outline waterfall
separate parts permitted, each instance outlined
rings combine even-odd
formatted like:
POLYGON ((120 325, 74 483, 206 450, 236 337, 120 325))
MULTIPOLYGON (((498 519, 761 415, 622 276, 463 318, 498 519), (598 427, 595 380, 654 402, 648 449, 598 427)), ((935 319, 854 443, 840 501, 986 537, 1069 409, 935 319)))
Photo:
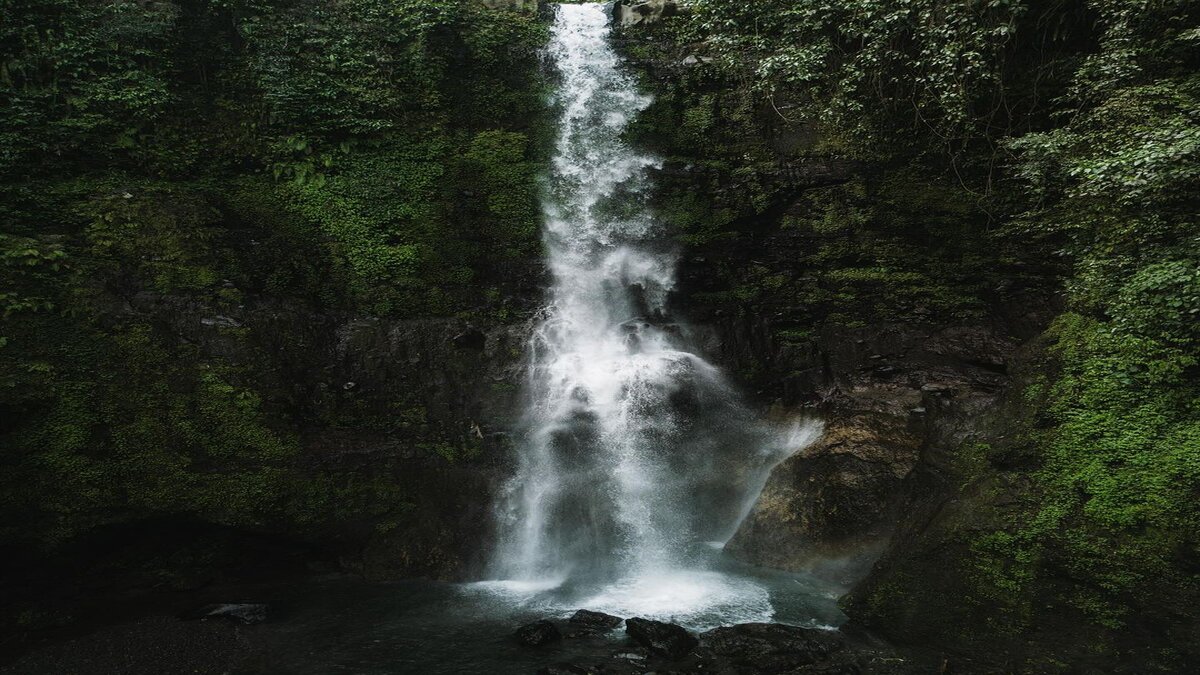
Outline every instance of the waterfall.
POLYGON ((668 592, 664 614, 677 614, 683 599, 721 602, 721 589, 691 583, 704 578, 713 545, 730 537, 775 463, 816 436, 814 424, 784 433, 758 421, 718 371, 691 348, 688 328, 672 316, 668 302, 675 285, 676 251, 647 205, 648 171, 659 161, 628 146, 623 137, 628 124, 651 103, 624 69, 610 42, 609 18, 603 4, 561 4, 557 9, 549 52, 560 79, 557 97, 560 114, 557 143, 545 197, 545 250, 553 281, 548 302, 531 337, 527 411, 516 470, 498 504, 499 542, 494 558, 494 576, 543 588, 567 582, 621 591, 627 596, 668 592))

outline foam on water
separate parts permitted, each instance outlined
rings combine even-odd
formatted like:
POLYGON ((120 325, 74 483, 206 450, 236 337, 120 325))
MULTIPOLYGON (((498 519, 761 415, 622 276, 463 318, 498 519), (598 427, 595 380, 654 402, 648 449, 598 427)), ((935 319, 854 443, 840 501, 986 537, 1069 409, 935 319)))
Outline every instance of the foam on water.
POLYGON ((579 606, 624 617, 636 616, 649 617, 685 625, 698 631, 722 625, 749 622, 769 622, 776 616, 768 590, 756 581, 712 570, 674 570, 623 578, 595 595, 580 599, 579 606))
POLYGON ((624 617, 638 616, 673 622, 698 630, 736 623, 772 621, 775 617, 770 590, 761 580, 726 572, 706 569, 679 569, 638 575, 627 575, 612 583, 565 588, 560 581, 530 582, 511 580, 494 580, 462 585, 465 592, 484 596, 508 606, 566 616, 580 607, 624 617))
POLYGON ((468 587, 500 596, 507 596, 515 601, 519 601, 531 599, 558 588, 562 585, 564 579, 525 580, 512 579, 504 580, 488 580, 465 585, 468 587))

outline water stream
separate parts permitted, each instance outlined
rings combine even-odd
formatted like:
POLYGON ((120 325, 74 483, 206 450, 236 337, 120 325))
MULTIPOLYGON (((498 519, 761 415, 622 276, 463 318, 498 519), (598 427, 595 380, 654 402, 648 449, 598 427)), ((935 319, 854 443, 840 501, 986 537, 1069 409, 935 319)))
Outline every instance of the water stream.
POLYGON ((524 602, 581 606, 618 614, 667 618, 696 626, 774 618, 771 593, 761 581, 723 569, 719 550, 749 509, 773 466, 820 434, 816 421, 801 421, 784 430, 758 420, 715 366, 705 361, 692 346, 687 325, 672 314, 669 300, 675 285, 676 250, 647 204, 649 170, 659 162, 624 142, 625 127, 649 104, 611 46, 609 18, 603 4, 589 3, 558 6, 549 53, 560 80, 558 137, 545 199, 545 249, 553 280, 547 304, 530 342, 529 400, 518 467, 497 508, 500 536, 488 589, 524 602))

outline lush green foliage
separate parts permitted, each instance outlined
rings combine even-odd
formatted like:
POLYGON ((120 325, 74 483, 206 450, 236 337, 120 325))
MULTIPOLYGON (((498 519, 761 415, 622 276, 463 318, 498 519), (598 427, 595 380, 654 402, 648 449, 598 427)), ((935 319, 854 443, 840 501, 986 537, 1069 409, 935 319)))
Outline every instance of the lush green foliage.
POLYGON ((628 46, 631 56, 649 62, 675 61, 669 82, 656 78, 657 100, 635 124, 635 137, 686 170, 660 176, 656 210, 675 231, 677 240, 697 255, 719 261, 726 246, 750 247, 761 266, 713 262, 705 288, 692 296, 702 304, 758 316, 773 315, 775 325, 815 336, 823 325, 851 327, 890 321, 924 322, 978 318, 996 298, 1040 284, 1058 261, 1034 259, 1025 240, 993 237, 996 216, 975 190, 965 188, 965 164, 940 152, 941 142, 917 136, 896 115, 882 114, 886 127, 856 115, 853 127, 839 127, 825 92, 809 82, 789 82, 751 66, 783 49, 779 32, 808 30, 796 5, 697 3, 688 22, 663 25, 655 37, 628 46), (846 162, 846 157, 873 157, 871 165, 846 162), (763 223, 778 225, 773 233, 763 223), (760 26, 753 35, 745 27, 760 26))
POLYGON ((1182 29, 1192 17, 1172 3, 1135 10, 1126 3, 1098 3, 1095 9, 1104 22, 1100 51, 1082 61, 1067 101, 1073 115, 1068 123, 1045 133, 1027 134, 1008 143, 1018 157, 1014 168, 1038 201, 1011 226, 1023 236, 1051 238, 1074 260, 1075 274, 1067 281, 1073 312, 1060 317, 1048 334, 1052 341, 1048 373, 1026 393, 1046 418, 1031 440, 1043 451, 1036 500, 1015 541, 1030 578, 1046 567, 1064 569, 1076 583, 1071 600, 1104 626, 1118 627, 1135 617, 1140 598, 1161 595, 1166 587, 1186 598, 1200 592, 1194 566, 1200 517, 1193 496, 1200 485, 1200 389, 1196 385, 1200 362, 1200 245, 1196 218, 1200 179, 1200 122, 1195 38, 1182 29))
POLYGON ((1031 112, 1039 109, 1039 89, 1054 86, 1051 55, 1074 37, 1067 29, 1087 19, 1080 9, 1058 5, 1048 12, 1018 0, 993 0, 962 5, 936 0, 865 0, 837 3, 781 0, 747 3, 730 0, 697 0, 692 32, 727 56, 721 63, 728 69, 748 70, 785 116, 821 121, 827 140, 843 150, 877 155, 879 133, 904 128, 921 131, 919 146, 945 147, 956 153, 985 134, 1027 122, 1031 112), (1043 68, 1043 78, 1027 91, 1008 86, 1007 77, 1031 66, 1043 68), (1029 63, 1035 55, 1043 60, 1029 63))
MULTIPOLYGON (((1200 78, 1200 6, 1185 0, 1094 0, 1048 3, 1002 0, 958 4, 941 0, 859 0, 851 2, 696 0, 686 25, 672 29, 701 60, 686 77, 699 90, 675 112, 676 147, 708 142, 705 153, 741 166, 767 166, 775 149, 731 142, 720 134, 722 95, 703 88, 714 80, 742 83, 757 95, 758 125, 809 132, 798 153, 863 158, 884 169, 883 181, 808 190, 778 222, 813 237, 803 256, 804 280, 777 280, 766 267, 740 273, 748 283, 739 300, 774 297, 776 286, 837 321, 887 318, 886 306, 899 307, 898 316, 946 321, 986 307, 993 289, 1031 272, 1062 270, 1067 308, 1042 339, 1047 348, 1020 414, 1005 423, 1008 439, 986 453, 967 443, 961 455, 965 500, 979 508, 974 523, 960 523, 969 540, 964 604, 986 609, 991 628, 1014 635, 1029 628, 1047 603, 1059 602, 1107 629, 1122 628, 1152 610, 1181 623, 1197 621, 1186 605, 1199 597, 1196 493, 1200 488, 1200 235, 1200 78), (1007 511, 987 501, 1019 492, 1019 506, 1007 511)), ((898 609, 923 600, 904 594, 927 586, 913 582, 909 591, 893 583, 870 600, 898 609)), ((749 218, 705 235, 712 242, 753 221, 749 218)), ((950 621, 940 639, 973 640, 950 621)), ((811 335, 803 324, 786 332, 811 335)), ((1096 637, 1098 651, 1113 646, 1096 637)))
MULTIPOLYGON (((403 496, 386 480, 299 470, 301 420, 341 429, 385 430, 451 459, 476 451, 431 432, 426 408, 414 395, 396 397, 385 415, 327 391, 298 406, 271 383, 287 357, 268 352, 272 339, 225 316, 255 301, 292 302, 309 311, 407 317, 504 311, 504 284, 537 247, 536 171, 541 95, 534 55, 546 29, 530 14, 486 11, 466 0, 179 0, 10 0, 0 5, 0 466, 0 511, 13 526, 1 533, 50 546, 99 525, 167 513, 253 528, 277 521, 304 528, 359 513, 390 519, 403 496), (175 324, 202 316, 217 335, 202 348, 175 324)), ((1061 601, 1105 630, 1128 626, 1151 600, 1193 619, 1200 557, 1200 427, 1200 239, 1197 228, 1200 188, 1200 9, 1189 0, 990 0, 966 3, 943 0, 693 0, 690 14, 663 28, 680 48, 650 39, 627 47, 646 60, 702 56, 673 74, 634 132, 669 160, 656 205, 687 252, 718 258, 709 287, 691 289, 695 300, 776 317, 778 342, 800 349, 825 327, 896 321, 949 322, 980 317, 1005 287, 1062 270, 1067 308, 1042 339, 1047 347, 1004 444, 967 443, 959 456, 964 508, 1017 494, 1003 518, 970 523, 963 605, 987 612, 990 628, 1016 635, 1050 603, 1061 601), (794 190, 792 173, 809 158, 867 158, 877 170, 794 190), (726 247, 756 242, 764 223, 775 224, 787 249, 766 251, 741 268, 720 260, 726 247)), ((921 580, 909 578, 872 602, 909 606, 921 580)))
MULTIPOLYGON (((547 28, 530 12, 492 11, 467 0, 242 1, 13 0, 0 5, 0 442, 0 508, 5 542, 49 546, 101 525, 172 514, 241 527, 308 528, 352 515, 377 516, 404 507, 396 484, 376 479, 387 467, 356 475, 305 466, 298 430, 314 418, 337 428, 376 430, 379 421, 332 395, 299 402, 278 374, 298 365, 265 326, 245 325, 233 316, 267 303, 318 318, 332 314, 405 318, 506 311, 507 300, 494 290, 537 253, 536 164, 542 95, 536 55, 547 28)), ((400 409, 386 428, 442 454, 467 453, 426 423, 408 424, 400 409)), ((413 394, 392 404, 424 413, 413 394)))
MULTIPOLYGON (((536 245, 535 179, 524 134, 536 121, 541 98, 531 65, 545 28, 527 13, 483 10, 465 1, 318 3, 81 3, 53 1, 7 3, 0 39, 6 95, 0 110, 0 175, 34 193, 67 173, 103 172, 118 190, 119 175, 191 180, 265 173, 279 179, 278 187, 261 190, 263 203, 298 209, 294 215, 331 236, 331 257, 352 276, 346 282, 367 306, 389 314, 421 315, 479 301, 470 297, 494 258, 488 244, 502 248, 501 259, 529 254, 536 245), (505 145, 481 152, 489 133, 502 128, 516 137, 505 145), (421 287, 406 295, 389 297, 396 284, 421 287), (503 219, 502 232, 490 236, 490 218, 503 219), (355 205, 375 201, 369 212, 355 205), (430 300, 429 293, 453 298, 430 300)), ((43 223, 19 217, 9 227, 22 235, 47 232, 43 223)))

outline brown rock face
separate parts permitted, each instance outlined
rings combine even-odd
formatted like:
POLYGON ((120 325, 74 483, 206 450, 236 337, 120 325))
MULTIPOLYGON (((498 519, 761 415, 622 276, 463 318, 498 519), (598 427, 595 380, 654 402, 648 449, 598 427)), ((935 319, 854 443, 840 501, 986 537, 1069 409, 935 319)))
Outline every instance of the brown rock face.
POLYGON ((920 438, 908 430, 903 420, 891 416, 862 414, 833 422, 819 441, 775 467, 755 507, 726 548, 737 557, 762 566, 792 570, 810 569, 831 560, 865 560, 878 552, 890 531, 903 481, 918 461, 920 438))
POLYGON ((891 325, 821 336, 810 358, 824 367, 813 369, 813 384, 826 415, 826 431, 820 440, 775 467, 758 501, 726 548, 731 554, 754 564, 781 569, 826 572, 848 583, 861 576, 886 545, 912 496, 914 471, 937 460, 936 448, 953 445, 968 431, 970 418, 993 402, 1008 380, 1004 367, 1015 345, 994 326, 980 325, 941 328, 891 325))

